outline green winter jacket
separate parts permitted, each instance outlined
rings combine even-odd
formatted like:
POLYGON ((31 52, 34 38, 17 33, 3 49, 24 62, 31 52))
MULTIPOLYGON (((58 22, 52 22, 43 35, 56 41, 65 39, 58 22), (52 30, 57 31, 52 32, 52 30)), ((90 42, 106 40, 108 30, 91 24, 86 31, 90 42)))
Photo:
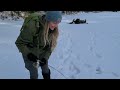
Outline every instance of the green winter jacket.
POLYGON ((23 27, 21 29, 20 35, 18 37, 15 43, 19 51, 24 55, 29 55, 27 54, 31 53, 35 55, 40 59, 45 58, 47 60, 48 60, 52 52, 51 49, 52 48, 48 45, 47 44, 44 48, 43 40, 41 40, 42 36, 41 38, 42 35, 41 34, 43 31, 44 26, 43 28, 43 26, 45 22, 44 18, 43 20, 42 17, 42 16, 35 14, 31 14, 24 22, 23 27), (32 17, 32 21, 30 20, 32 17))

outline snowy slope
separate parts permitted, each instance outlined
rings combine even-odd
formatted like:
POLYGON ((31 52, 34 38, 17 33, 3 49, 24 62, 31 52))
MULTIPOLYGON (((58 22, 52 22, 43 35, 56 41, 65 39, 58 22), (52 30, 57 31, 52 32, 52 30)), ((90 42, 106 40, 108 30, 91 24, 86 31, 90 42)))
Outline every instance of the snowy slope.
MULTIPOLYGON (((119 48, 120 42, 120 33, 119 29, 120 17, 120 12, 102 12, 100 13, 79 13, 75 15, 67 15, 63 16, 63 18, 62 22, 59 27, 60 31, 60 35, 58 39, 58 44, 55 50, 52 54, 49 60, 49 66, 51 70, 51 77, 54 79, 106 79, 116 79, 120 78, 120 69, 119 71, 120 65, 120 60, 119 62, 120 57, 119 52, 120 54, 120 46, 119 48), (87 19, 88 24, 77 24, 79 25, 71 24, 66 24, 71 21, 75 18, 87 19)), ((18 51, 17 48, 14 43, 16 39, 19 34, 19 31, 23 22, 22 20, 18 21, 2 21, 1 19, 0 24, 0 78, 3 79, 29 79, 29 72, 25 69, 23 60, 21 55, 18 51)), ((39 79, 42 79, 41 70, 39 67, 39 79)))

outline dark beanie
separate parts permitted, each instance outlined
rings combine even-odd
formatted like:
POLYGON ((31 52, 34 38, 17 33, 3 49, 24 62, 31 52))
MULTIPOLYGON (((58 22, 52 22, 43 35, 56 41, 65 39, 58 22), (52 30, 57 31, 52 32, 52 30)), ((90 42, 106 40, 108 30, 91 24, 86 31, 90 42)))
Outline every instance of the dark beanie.
POLYGON ((45 19, 48 21, 57 22, 61 22, 62 18, 62 14, 61 11, 47 11, 46 14, 45 19))

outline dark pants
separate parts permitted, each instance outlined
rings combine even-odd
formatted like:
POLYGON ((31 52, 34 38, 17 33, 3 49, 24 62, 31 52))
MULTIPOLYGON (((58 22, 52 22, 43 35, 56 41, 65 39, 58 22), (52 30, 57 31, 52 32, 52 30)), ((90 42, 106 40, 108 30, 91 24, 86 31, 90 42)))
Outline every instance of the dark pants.
MULTIPOLYGON (((29 69, 30 75, 30 79, 38 79, 38 67, 36 65, 38 64, 34 64, 36 63, 31 61, 26 57, 28 56, 23 55, 22 54, 25 65, 25 67, 28 71, 29 69)), ((48 66, 48 60, 45 65, 42 66, 38 65, 41 67, 42 73, 47 74, 48 74, 50 70, 48 66)))

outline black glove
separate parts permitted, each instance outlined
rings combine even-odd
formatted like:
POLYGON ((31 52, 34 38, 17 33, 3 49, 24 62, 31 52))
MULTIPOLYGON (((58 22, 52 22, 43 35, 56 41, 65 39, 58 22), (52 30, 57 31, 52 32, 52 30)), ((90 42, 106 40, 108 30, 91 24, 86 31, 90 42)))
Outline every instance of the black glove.
POLYGON ((38 60, 37 56, 33 55, 35 54, 29 53, 27 56, 30 61, 37 62, 37 58, 38 60))
POLYGON ((40 60, 40 66, 44 66, 47 62, 48 61, 44 58, 40 60))

